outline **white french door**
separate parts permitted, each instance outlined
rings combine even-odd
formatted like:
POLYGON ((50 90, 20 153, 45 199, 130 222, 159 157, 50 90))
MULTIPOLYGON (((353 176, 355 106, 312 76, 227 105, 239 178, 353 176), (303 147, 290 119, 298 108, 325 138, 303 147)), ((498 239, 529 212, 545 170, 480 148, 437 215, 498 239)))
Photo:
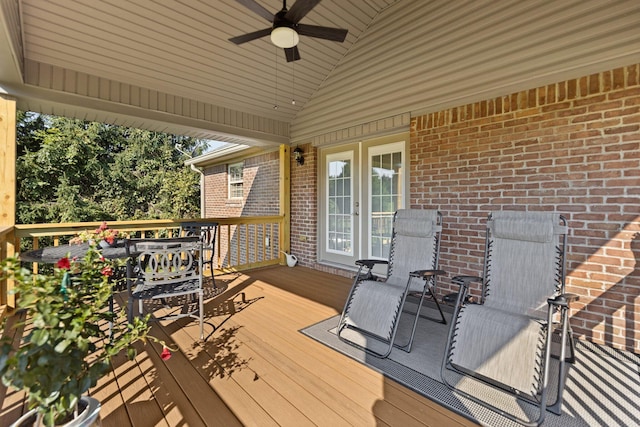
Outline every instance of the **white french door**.
POLYGON ((360 198, 359 191, 359 154, 357 145, 352 145, 323 152, 321 174, 323 178, 323 194, 320 201, 321 236, 322 260, 335 263, 354 262, 358 259, 360 231, 358 222, 360 198))
POLYGON ((393 215, 396 210, 404 207, 408 182, 406 159, 407 135, 402 135, 360 142, 321 150, 320 156, 319 187, 319 261, 331 264, 340 264, 352 268, 356 260, 366 258, 388 259, 393 215))

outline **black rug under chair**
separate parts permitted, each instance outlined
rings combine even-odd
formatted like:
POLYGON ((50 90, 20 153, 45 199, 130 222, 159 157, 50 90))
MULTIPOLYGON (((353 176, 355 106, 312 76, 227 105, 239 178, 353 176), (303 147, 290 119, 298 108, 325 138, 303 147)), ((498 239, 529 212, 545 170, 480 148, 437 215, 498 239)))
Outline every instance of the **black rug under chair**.
MULTIPOLYGON (((577 426, 640 426, 640 356, 579 340, 576 345, 576 364, 569 364, 562 411, 560 416, 547 411, 544 426, 572 427, 577 426)), ((339 315, 303 329, 302 333, 341 353, 359 361, 423 395, 462 415, 483 425, 492 426, 514 426, 519 425, 507 418, 452 391, 442 383, 440 372, 449 326, 420 318, 413 347, 410 353, 394 348, 389 357, 381 360, 338 339, 335 333, 339 315)), ((530 418, 534 417, 538 411, 533 405, 515 399, 512 395, 494 389, 472 379, 447 371, 448 380, 472 395, 479 396, 507 412, 530 418)), ((403 314, 396 341, 402 340, 407 333, 411 319, 403 314)), ((557 391, 552 387, 548 393, 553 399, 557 391)), ((435 317, 431 310, 425 309, 424 315, 435 317)), ((551 370, 558 363, 552 361, 551 370)))

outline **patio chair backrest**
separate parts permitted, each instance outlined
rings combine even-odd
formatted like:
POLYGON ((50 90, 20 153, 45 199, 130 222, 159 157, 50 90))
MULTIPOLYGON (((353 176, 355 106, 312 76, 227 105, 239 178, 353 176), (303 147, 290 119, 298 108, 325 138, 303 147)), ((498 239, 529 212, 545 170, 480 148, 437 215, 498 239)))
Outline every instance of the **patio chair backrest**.
POLYGON ((177 285, 187 281, 200 280, 202 258, 202 244, 198 236, 174 239, 155 239, 147 242, 143 241, 136 242, 136 249, 139 253, 137 273, 140 280, 138 284, 147 287, 157 286, 177 285))
POLYGON ((559 214, 546 212, 498 211, 491 214, 487 223, 487 240, 485 254, 483 297, 485 306, 516 313, 524 313, 542 318, 546 317, 547 299, 557 291, 564 291, 564 257, 567 229, 566 222, 559 214))
POLYGON ((182 223, 180 229, 179 236, 200 236, 202 243, 204 252, 203 257, 203 263, 208 265, 213 270, 217 230, 218 228, 218 222, 189 222, 187 223, 182 223))
POLYGON ((441 214, 436 210, 401 209, 397 211, 394 217, 392 239, 389 259, 388 278, 395 277, 405 282, 412 271, 436 268, 438 263, 439 236, 442 229, 441 220, 441 214))

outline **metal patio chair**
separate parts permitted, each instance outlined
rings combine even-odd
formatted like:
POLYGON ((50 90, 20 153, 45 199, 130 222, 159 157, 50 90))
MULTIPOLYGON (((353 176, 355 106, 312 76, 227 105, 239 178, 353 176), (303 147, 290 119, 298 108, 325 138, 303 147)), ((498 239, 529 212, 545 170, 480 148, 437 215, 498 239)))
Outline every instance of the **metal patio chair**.
POLYGON ((200 341, 204 340, 203 322, 204 323, 202 260, 202 243, 199 236, 177 238, 133 240, 127 240, 127 250, 138 257, 133 263, 129 262, 128 285, 129 293, 128 308, 129 320, 133 315, 133 301, 138 301, 138 315, 144 315, 145 301, 153 311, 160 310, 167 310, 167 314, 159 316, 152 315, 152 320, 168 320, 186 317, 192 317, 199 320, 200 334, 200 341))
POLYGON ((216 288, 214 271, 215 273, 214 263, 216 239, 219 222, 208 221, 210 222, 190 222, 182 223, 179 232, 179 236, 200 236, 203 247, 203 267, 208 266, 210 274, 210 276, 205 276, 202 278, 206 281, 210 278, 212 286, 216 288))
POLYGON ((573 338, 568 319, 570 302, 577 300, 577 296, 565 293, 565 256, 568 227, 564 218, 559 214, 543 212, 500 211, 490 214, 487 223, 483 277, 460 276, 453 279, 460 287, 442 366, 442 380, 451 388, 471 399, 513 420, 526 425, 539 425, 544 420, 546 409, 560 414, 567 361, 572 362, 574 355, 573 338), (461 389, 466 387, 463 377, 471 377, 484 384, 512 394, 517 398, 533 404, 532 413, 525 416, 510 413, 487 402, 487 398, 461 389), (559 354, 557 392, 555 401, 548 407, 547 394, 549 389, 550 361, 554 339, 554 351, 559 354), (482 282, 482 292, 478 303, 470 303, 467 299, 472 282, 482 282), (448 370, 463 375, 454 382, 448 370), (567 341, 570 355, 567 355, 567 341))
POLYGON ((394 214, 389 256, 389 260, 369 259, 356 261, 359 268, 338 324, 337 333, 340 339, 381 358, 388 357, 394 346, 410 352, 419 316, 427 295, 431 296, 440 314, 440 322, 447 323, 435 295, 436 277, 444 272, 437 269, 442 221, 442 215, 437 210, 399 210, 394 214), (400 344, 394 343, 405 304, 408 295, 416 295, 418 302, 408 342, 400 344), (375 265, 387 265, 387 274, 384 280, 376 277, 372 271, 375 265))

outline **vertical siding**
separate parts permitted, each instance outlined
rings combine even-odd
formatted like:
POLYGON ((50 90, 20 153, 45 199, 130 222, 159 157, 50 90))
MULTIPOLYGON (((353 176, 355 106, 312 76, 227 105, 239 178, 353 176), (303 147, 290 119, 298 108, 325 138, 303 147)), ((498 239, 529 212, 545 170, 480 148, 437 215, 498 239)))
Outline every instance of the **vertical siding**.
POLYGON ((307 141, 324 134, 409 111, 412 115, 501 95, 526 87, 533 87, 636 62, 640 55, 640 4, 635 0, 566 0, 560 1, 532 0, 528 1, 492 0, 457 2, 446 0, 417 1, 400 0, 381 13, 353 46, 293 122, 291 132, 292 142, 307 141))

